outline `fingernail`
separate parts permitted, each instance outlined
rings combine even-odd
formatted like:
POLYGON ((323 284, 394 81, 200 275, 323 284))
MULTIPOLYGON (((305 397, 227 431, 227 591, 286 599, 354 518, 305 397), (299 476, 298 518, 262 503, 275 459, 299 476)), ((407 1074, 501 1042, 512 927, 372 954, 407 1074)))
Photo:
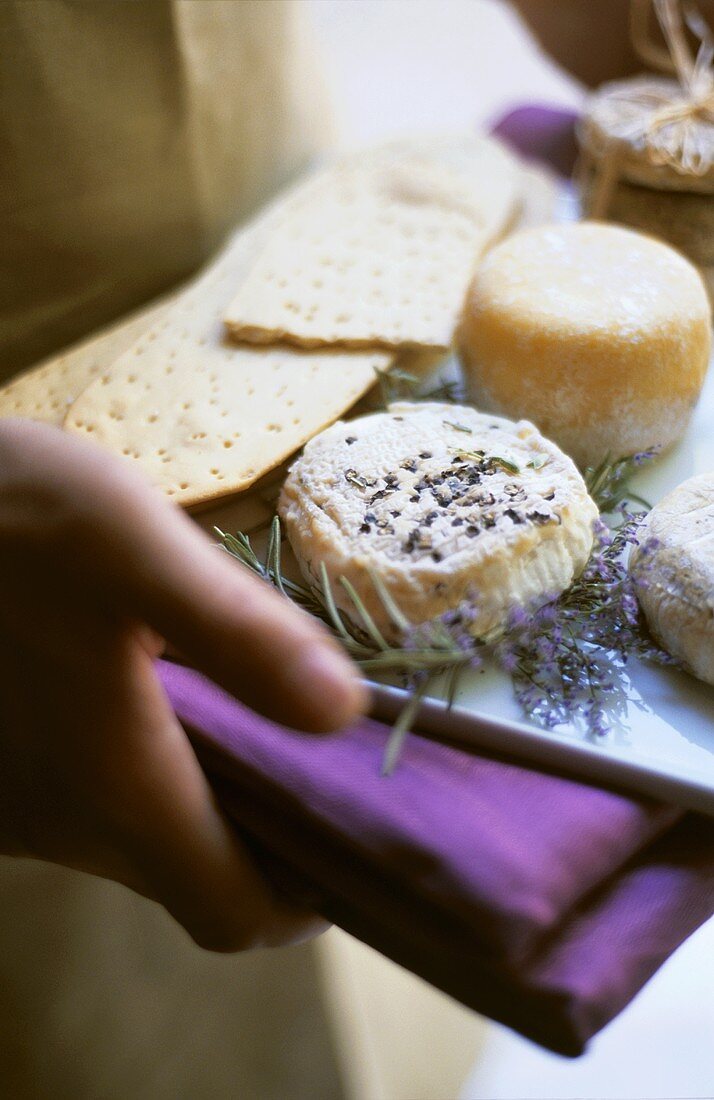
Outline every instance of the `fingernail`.
POLYGON ((318 732, 326 732, 344 728, 367 710, 369 699, 369 692, 355 665, 337 649, 324 644, 315 644, 305 651, 294 667, 292 675, 304 702, 304 708, 309 717, 310 728, 318 732))

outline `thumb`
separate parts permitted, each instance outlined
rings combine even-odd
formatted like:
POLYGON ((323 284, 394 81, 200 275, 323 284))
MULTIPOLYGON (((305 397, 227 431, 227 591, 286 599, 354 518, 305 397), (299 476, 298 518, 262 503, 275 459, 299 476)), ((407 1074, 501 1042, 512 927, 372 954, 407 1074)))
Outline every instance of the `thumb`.
MULTIPOLYGON (((367 705, 366 689, 353 665, 323 626, 213 545, 182 511, 153 489, 135 471, 91 443, 36 423, 9 420, 0 435, 0 446, 10 455, 14 496, 28 497, 27 485, 35 485, 35 509, 54 520, 54 560, 73 581, 73 587, 109 615, 149 625, 196 666, 255 709, 273 719, 305 730, 326 731, 348 725, 367 705)), ((23 531, 29 525, 40 551, 45 552, 47 525, 28 521, 32 507, 16 508, 23 531)))
POLYGON ((355 668, 325 627, 215 546, 180 510, 139 482, 112 505, 112 523, 101 535, 106 544, 100 552, 112 561, 117 585, 124 591, 134 617, 155 629, 190 662, 257 711, 277 721, 305 730, 326 731, 344 727, 367 708, 367 691, 355 668))

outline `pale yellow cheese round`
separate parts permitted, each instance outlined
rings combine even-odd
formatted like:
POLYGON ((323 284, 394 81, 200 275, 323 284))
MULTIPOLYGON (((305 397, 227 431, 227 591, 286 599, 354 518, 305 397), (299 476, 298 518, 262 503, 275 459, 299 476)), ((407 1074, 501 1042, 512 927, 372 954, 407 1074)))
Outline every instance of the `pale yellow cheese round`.
POLYGON ((528 418, 583 466, 594 465, 607 456, 613 459, 652 447, 667 447, 682 434, 701 390, 711 352, 711 315, 707 294, 697 270, 675 250, 650 237, 616 226, 591 221, 538 227, 518 233, 493 249, 475 274, 465 301, 458 332, 458 345, 471 398, 479 408, 516 418, 528 418))

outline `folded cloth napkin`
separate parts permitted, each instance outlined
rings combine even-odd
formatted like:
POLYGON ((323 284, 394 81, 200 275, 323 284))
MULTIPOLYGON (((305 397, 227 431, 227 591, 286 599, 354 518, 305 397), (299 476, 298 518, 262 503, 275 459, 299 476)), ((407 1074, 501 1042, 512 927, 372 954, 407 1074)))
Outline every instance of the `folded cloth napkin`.
MULTIPOLYGON (((412 733, 391 778, 379 777, 388 727, 367 719, 344 733, 316 737, 285 729, 255 715, 194 671, 160 661, 161 680, 224 807, 278 880, 343 928, 474 1009, 504 1023, 551 1050, 572 1056, 581 1053, 588 1039, 617 1015, 681 942, 714 913, 714 821, 509 762, 439 744, 412 733)), ((566 150, 574 116, 530 107, 513 112, 494 128, 506 141, 527 152, 566 150)), ((564 153, 557 166, 566 169, 564 153)))
POLYGON ((162 681, 228 814, 271 860, 271 870, 332 921, 463 1002, 559 1053, 577 1055, 588 1039, 620 1011, 676 947, 714 912, 714 821, 679 814, 676 810, 410 735, 392 777, 379 777, 388 727, 367 719, 346 732, 326 737, 298 733, 263 720, 192 670, 161 662, 162 681))
POLYGON ((576 125, 579 116, 574 111, 553 108, 537 104, 529 104, 516 107, 496 121, 491 128, 493 133, 526 159, 538 161, 546 164, 564 177, 570 176, 577 158, 576 125))

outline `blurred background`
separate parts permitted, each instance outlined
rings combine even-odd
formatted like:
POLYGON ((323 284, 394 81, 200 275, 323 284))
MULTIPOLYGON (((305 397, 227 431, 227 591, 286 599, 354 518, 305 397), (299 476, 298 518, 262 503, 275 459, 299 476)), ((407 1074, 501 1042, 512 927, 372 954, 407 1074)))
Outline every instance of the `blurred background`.
POLYGON ((306 13, 312 23, 327 76, 339 142, 344 145, 365 143, 403 132, 484 127, 510 107, 536 98, 559 106, 576 107, 582 95, 578 82, 559 68, 537 49, 528 30, 508 3, 501 0, 306 0, 306 13))

